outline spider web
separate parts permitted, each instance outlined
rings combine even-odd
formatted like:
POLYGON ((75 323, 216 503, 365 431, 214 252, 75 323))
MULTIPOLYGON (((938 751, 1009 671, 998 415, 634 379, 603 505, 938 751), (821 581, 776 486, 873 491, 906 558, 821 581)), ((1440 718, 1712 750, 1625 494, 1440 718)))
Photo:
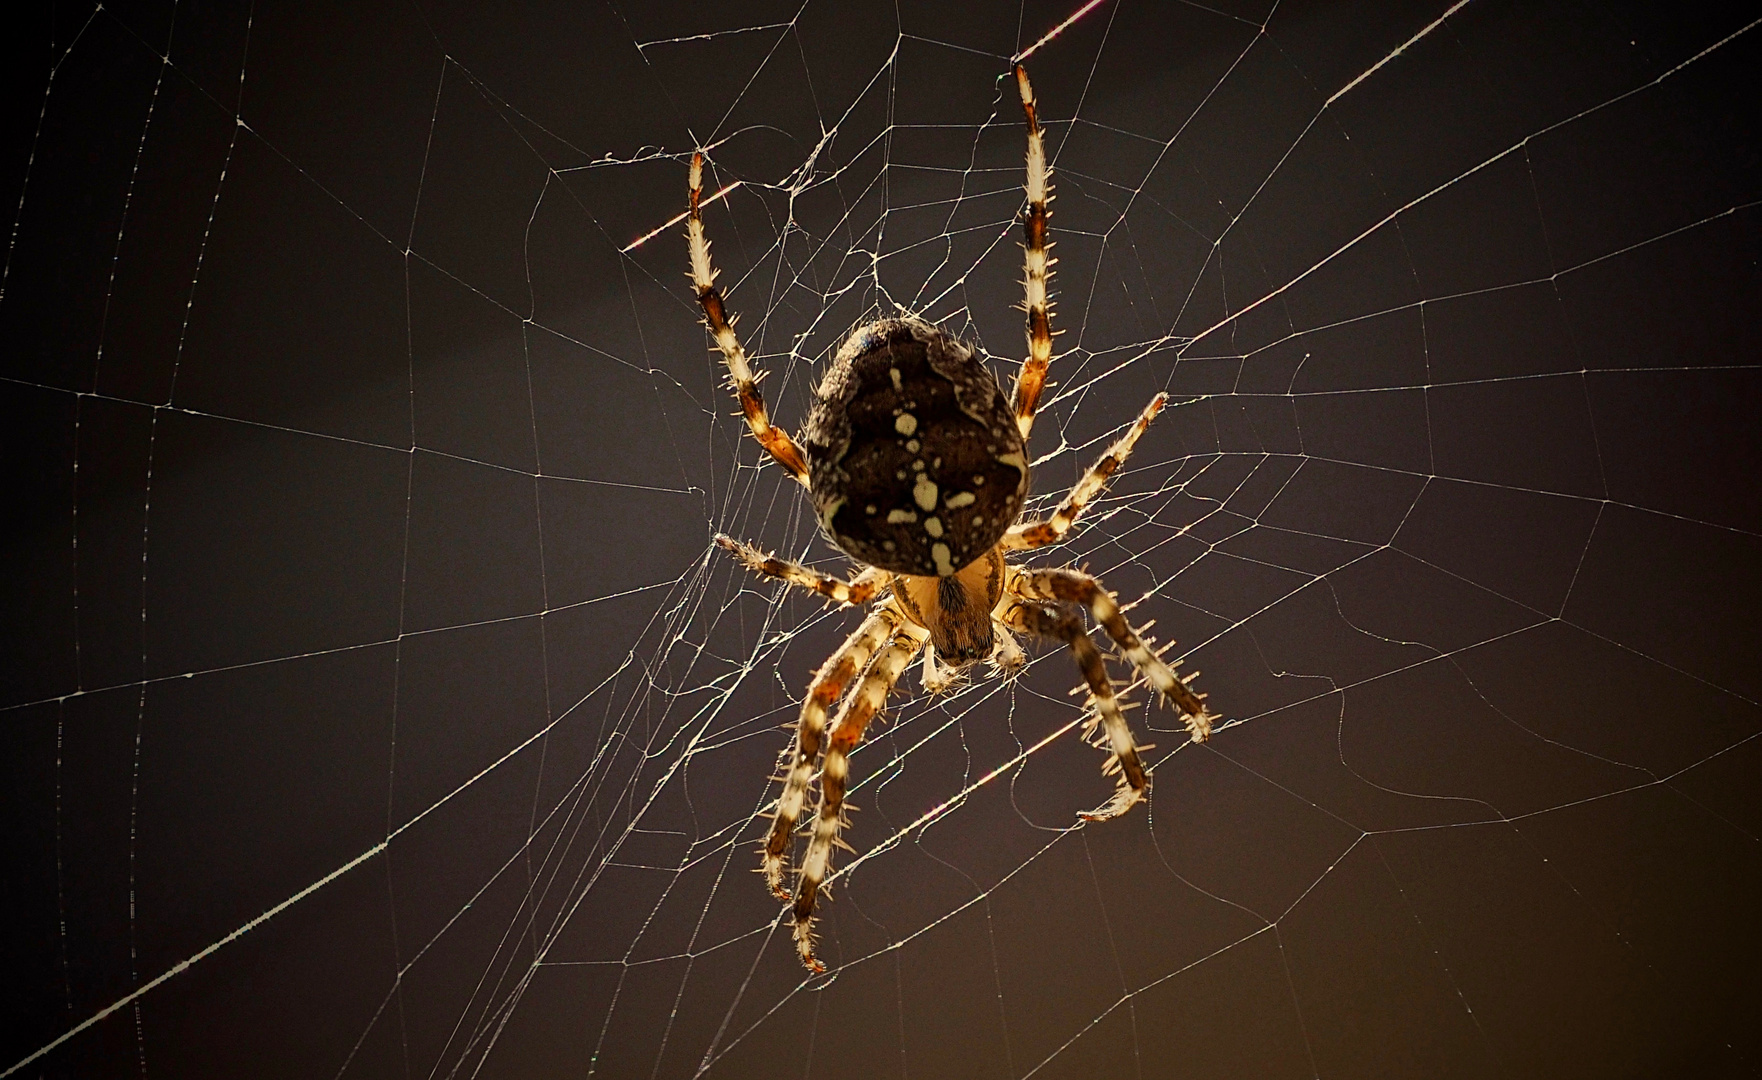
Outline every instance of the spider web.
POLYGON ((1755 17, 1468 0, 1366 9, 1066 4, 694 6, 488 13, 461 8, 100 7, 62 10, 20 46, 43 91, 10 114, 13 221, 1 294, 18 511, 6 536, 7 1006, 6 1076, 1606 1075, 1756 1072, 1759 864, 1757 614, 1758 162, 1755 17), (1087 565, 1157 627, 1225 719, 1207 746, 1185 745, 1171 712, 1131 711, 1156 779, 1147 810, 1079 827, 1108 794, 1064 650, 1038 648, 1026 674, 927 699, 910 675, 853 761, 855 817, 821 925, 828 976, 807 979, 754 868, 774 771, 808 675, 857 621, 742 573, 709 542, 720 531, 838 572, 797 489, 745 437, 683 280, 685 160, 704 147, 719 195, 705 215, 725 287, 779 423, 795 427, 829 353, 860 319, 907 309, 962 335, 1007 376, 1023 352, 1017 239, 1024 135, 1008 66, 1027 48, 1056 175, 1058 357, 1032 445, 1042 512, 1158 390, 1173 401, 1074 539, 1031 563, 1087 565))

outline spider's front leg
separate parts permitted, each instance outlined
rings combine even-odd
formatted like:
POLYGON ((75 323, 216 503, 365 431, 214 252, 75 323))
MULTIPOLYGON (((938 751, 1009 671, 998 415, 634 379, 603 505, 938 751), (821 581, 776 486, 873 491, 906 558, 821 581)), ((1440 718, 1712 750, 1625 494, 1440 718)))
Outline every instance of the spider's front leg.
POLYGON ((1119 776, 1116 794, 1104 808, 1083 817, 1090 820, 1103 820, 1123 814, 1145 796, 1150 782, 1138 753, 1151 747, 1137 745, 1106 670, 1103 657, 1090 638, 1080 612, 1072 605, 1027 599, 1013 607, 1006 617, 1009 626, 1035 635, 1066 642, 1088 686, 1095 711, 1088 732, 1098 723, 1111 753, 1103 768, 1104 773, 1119 776))
POLYGON ((833 723, 820 779, 821 799, 813 833, 803 864, 793 907, 795 942, 804 965, 818 974, 826 969, 813 953, 812 921, 817 897, 828 872, 832 845, 846 846, 837 836, 844 823, 844 797, 848 776, 848 758, 908 664, 925 643, 929 633, 914 625, 898 625, 890 644, 875 659, 833 723))
POLYGON ((1013 594, 1027 599, 1077 604, 1089 610, 1119 648, 1122 654, 1159 694, 1179 711, 1192 741, 1202 742, 1208 739, 1215 716, 1205 705, 1205 695, 1194 692, 1189 684, 1198 677, 1198 671, 1181 678, 1139 636, 1129 624, 1113 598, 1098 579, 1080 571, 1065 569, 1022 570, 1013 576, 1008 587, 1013 594))
POLYGON ((859 671, 863 671, 878 648, 898 629, 899 620, 887 607, 871 613, 818 670, 802 704, 795 741, 789 753, 787 770, 782 778, 784 785, 762 853, 762 871, 772 892, 780 899, 790 899, 790 893, 782 884, 783 869, 820 752, 829 707, 841 698, 859 671))

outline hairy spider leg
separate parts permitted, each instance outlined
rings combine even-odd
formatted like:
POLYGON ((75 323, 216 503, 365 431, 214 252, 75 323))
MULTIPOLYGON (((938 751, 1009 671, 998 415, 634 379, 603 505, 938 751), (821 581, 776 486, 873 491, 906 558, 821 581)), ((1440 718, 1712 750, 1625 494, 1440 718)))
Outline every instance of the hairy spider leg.
POLYGON ((716 544, 735 555, 747 568, 759 574, 780 579, 788 584, 816 594, 834 602, 847 605, 859 605, 871 600, 888 576, 883 572, 869 567, 848 580, 824 574, 794 562, 778 558, 750 545, 719 533, 714 538, 716 544))
POLYGON ((839 830, 844 824, 844 797, 848 775, 848 758, 874 717, 882 710, 887 696, 913 658, 928 639, 928 631, 908 624, 898 627, 888 647, 878 654, 834 720, 820 776, 820 802, 813 832, 802 866, 793 908, 795 942, 804 965, 818 974, 826 969, 814 954, 812 923, 816 899, 830 867, 831 848, 836 844, 850 850, 839 838, 839 830))
POLYGON ((687 235, 690 249, 691 277, 708 326, 725 361, 732 385, 752 435, 780 465, 805 487, 809 484, 809 473, 801 452, 786 431, 770 424, 762 395, 757 386, 758 378, 751 369, 734 328, 735 317, 727 314, 722 296, 715 284, 719 272, 713 268, 700 210, 703 155, 696 152, 691 163, 687 235))
POLYGON ((1079 610, 1070 604, 1024 599, 1005 616, 1006 624, 1025 632, 1067 643, 1090 691, 1090 700, 1094 709, 1084 733, 1094 736, 1097 723, 1102 730, 1095 743, 1111 749, 1102 771, 1117 778, 1116 793, 1103 808, 1082 816, 1087 820, 1105 820, 1121 815, 1144 797, 1150 784, 1138 752, 1152 747, 1137 745, 1101 656, 1090 637, 1079 610))
POLYGON ((1029 353, 1018 375, 1012 404, 1023 439, 1029 436, 1046 382, 1046 375, 1052 354, 1051 304, 1048 289, 1054 263, 1047 238, 1048 205, 1053 198, 1042 133, 1038 123, 1036 102, 1025 68, 1017 64, 1015 74, 1027 125, 1026 186, 1027 207, 1022 216, 1024 231, 1024 278, 1027 344, 1029 353))
POLYGON ((830 706, 844 696, 857 674, 865 669, 878 648, 899 630, 900 619, 889 607, 871 612, 816 673, 802 705, 795 739, 786 759, 788 764, 769 835, 762 849, 762 872, 771 891, 780 899, 789 900, 790 892, 782 885, 783 872, 821 748, 830 706))
POLYGON ((1010 529, 1001 544, 1006 550, 1031 549, 1054 544, 1062 540, 1094 498, 1103 490, 1113 475, 1131 454, 1138 440, 1167 403, 1167 394, 1158 393, 1146 407, 1134 423, 1103 455, 1073 487, 1051 517, 1017 524, 1010 529))
POLYGON ((1179 710, 1192 742, 1202 742, 1208 739, 1215 716, 1204 705, 1205 695, 1194 692, 1189 685, 1200 673, 1195 672, 1184 677, 1178 676, 1145 642, 1129 624, 1114 599, 1098 578, 1077 570, 1063 569, 1019 570, 1010 583, 1010 592, 1025 599, 1076 604, 1088 610, 1116 644, 1122 654, 1167 703, 1179 710))

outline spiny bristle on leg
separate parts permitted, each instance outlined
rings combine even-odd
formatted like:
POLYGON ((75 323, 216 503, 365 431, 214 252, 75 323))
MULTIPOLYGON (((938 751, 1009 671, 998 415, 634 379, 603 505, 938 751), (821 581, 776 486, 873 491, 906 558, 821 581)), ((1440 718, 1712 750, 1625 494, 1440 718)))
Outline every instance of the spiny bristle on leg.
POLYGON ((774 855, 761 845, 761 864, 760 871, 764 876, 768 887, 774 896, 781 900, 788 900, 791 892, 782 885, 786 867, 782 856, 774 855))
POLYGON ((793 934, 798 954, 804 965, 814 974, 824 974, 827 970, 825 964, 815 955, 815 936, 812 930, 812 916, 805 918, 799 918, 795 921, 793 934))
MULTIPOLYGON (((1082 821, 1104 821, 1120 816, 1144 799, 1148 791, 1148 779, 1143 789, 1135 789, 1125 782, 1123 776, 1115 789, 1113 797, 1100 809, 1078 815, 1082 821)), ((1117 772, 1118 767, 1116 758, 1115 764, 1117 772)))
POLYGON ((887 695, 929 635, 917 627, 903 626, 897 629, 890 644, 875 658, 832 722, 819 780, 820 803, 814 818, 812 835, 802 861, 792 910, 796 923, 796 942, 804 964, 817 972, 825 970, 814 957, 811 927, 816 901, 831 871, 831 851, 839 840, 839 831, 847 825, 844 797, 849 777, 849 755, 861 740, 866 727, 882 711, 887 695))

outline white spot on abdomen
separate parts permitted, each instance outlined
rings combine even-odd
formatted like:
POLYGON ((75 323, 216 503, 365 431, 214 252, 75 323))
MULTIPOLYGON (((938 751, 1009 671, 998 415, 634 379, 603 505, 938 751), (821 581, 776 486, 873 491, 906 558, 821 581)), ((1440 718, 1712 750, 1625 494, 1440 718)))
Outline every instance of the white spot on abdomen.
POLYGON ((976 496, 970 492, 959 492, 949 496, 945 501, 947 508, 956 509, 973 504, 976 500, 976 496))
POLYGON ((939 518, 933 516, 926 519, 924 523, 925 531, 933 538, 940 538, 943 534, 944 530, 939 518))
POLYGON ((895 429, 901 434, 907 436, 913 435, 917 428, 917 420, 911 413, 903 413, 895 419, 895 429))
POLYGON ((914 522, 917 520, 917 514, 913 511, 902 509, 892 509, 886 518, 889 524, 898 524, 914 522))
POLYGON ((920 475, 913 489, 913 497, 918 506, 925 511, 930 511, 935 508, 938 494, 938 488, 934 481, 925 476, 920 475))
POLYGON ((946 577, 951 576, 956 572, 951 560, 951 553, 949 547, 943 543, 937 543, 932 546, 931 552, 938 576, 946 577))

